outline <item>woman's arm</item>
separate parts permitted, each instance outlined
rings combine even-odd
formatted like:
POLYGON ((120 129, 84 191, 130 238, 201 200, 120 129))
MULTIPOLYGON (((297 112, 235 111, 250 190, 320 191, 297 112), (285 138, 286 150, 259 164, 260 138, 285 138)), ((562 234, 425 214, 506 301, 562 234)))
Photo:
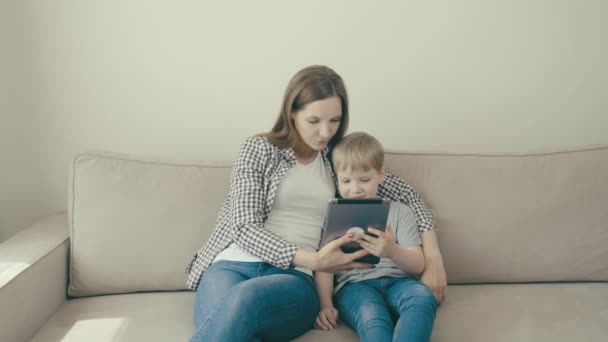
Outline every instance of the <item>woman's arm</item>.
POLYGON ((414 212, 419 231, 422 232, 430 230, 436 230, 436 226, 434 217, 431 211, 416 191, 400 177, 387 173, 386 173, 385 178, 379 189, 379 194, 384 198, 388 198, 394 201, 400 202, 410 207, 414 212))
POLYGON ((387 173, 384 180, 379 189, 379 194, 383 197, 406 204, 413 210, 415 215, 422 242, 425 261, 425 269, 420 280, 433 291, 440 304, 447 296, 447 278, 442 258, 437 239, 436 226, 433 214, 415 190, 402 179, 400 177, 387 173))
POLYGON ((259 137, 250 137, 242 145, 232 168, 230 190, 230 208, 229 213, 232 223, 230 227, 232 238, 239 247, 266 262, 282 268, 288 268, 299 247, 283 239, 264 227, 265 215, 264 209, 268 194, 265 184, 268 183, 266 170, 271 162, 275 146, 269 140, 259 137))
POLYGON ((431 230, 422 233, 421 237, 423 245, 423 249, 426 265, 425 270, 420 279, 420 281, 429 287, 435 295, 439 304, 441 304, 447 297, 447 278, 441 253, 439 249, 437 238, 437 234, 435 230, 431 230))

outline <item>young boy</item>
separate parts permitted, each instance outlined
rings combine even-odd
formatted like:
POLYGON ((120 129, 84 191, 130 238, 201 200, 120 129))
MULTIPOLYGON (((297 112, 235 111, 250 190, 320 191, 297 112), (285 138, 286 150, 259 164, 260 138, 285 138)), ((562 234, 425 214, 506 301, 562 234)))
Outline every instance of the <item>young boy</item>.
MULTIPOLYGON (((316 328, 329 331, 337 326, 338 311, 343 322, 355 330, 362 341, 430 341, 437 305, 434 293, 426 286, 415 279, 424 269, 425 263, 414 213, 409 207, 398 202, 391 202, 386 232, 370 228, 369 231, 379 237, 375 238, 361 233, 357 238, 357 242, 371 254, 381 258, 375 268, 355 270, 335 274, 336 285, 334 290, 334 275, 329 273, 316 272, 315 278, 320 300, 320 311, 315 323, 316 328), (332 299, 335 290, 335 308, 332 299), (393 319, 397 319, 395 325, 393 319)), ((338 181, 339 192, 343 198, 378 198, 377 191, 384 178, 383 161, 384 153, 381 144, 373 137, 364 133, 352 133, 344 138, 333 150, 333 162, 338 181)))

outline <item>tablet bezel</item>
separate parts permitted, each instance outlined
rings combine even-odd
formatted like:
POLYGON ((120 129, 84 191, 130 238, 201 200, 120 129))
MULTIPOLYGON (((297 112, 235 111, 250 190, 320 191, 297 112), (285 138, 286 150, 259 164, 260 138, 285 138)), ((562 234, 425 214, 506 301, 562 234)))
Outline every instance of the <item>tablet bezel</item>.
MULTIPOLYGON (((322 247, 329 242, 341 237, 352 227, 359 227, 363 229, 366 234, 376 236, 366 231, 370 226, 384 231, 387 224, 391 201, 380 198, 350 199, 344 198, 333 198, 328 200, 327 210, 319 247, 322 247), (361 214, 363 209, 366 214, 361 214)), ((343 246, 342 250, 346 253, 356 252, 362 248, 357 242, 352 242, 343 246)), ((370 263, 379 263, 379 258, 370 254, 356 261, 370 263)))

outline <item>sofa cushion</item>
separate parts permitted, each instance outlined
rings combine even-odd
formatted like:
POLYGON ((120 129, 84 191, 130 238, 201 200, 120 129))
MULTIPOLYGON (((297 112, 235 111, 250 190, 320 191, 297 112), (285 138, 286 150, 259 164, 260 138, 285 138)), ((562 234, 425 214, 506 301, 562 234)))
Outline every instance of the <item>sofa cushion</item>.
MULTIPOLYGON (((30 342, 82 342, 95 341, 99 342, 178 341, 188 341, 194 331, 193 317, 192 313, 195 296, 195 292, 180 292, 146 293, 102 296, 69 300, 39 331, 30 342)), ((304 341, 310 340, 319 341, 325 340, 338 342, 357 341, 356 334, 348 327, 340 325, 338 329, 330 332, 312 331, 304 336, 304 341)))
MULTIPOLYGON (((608 283, 578 283, 574 284, 518 284, 496 285, 455 285, 449 287, 449 297, 438 309, 432 338, 432 342, 465 341, 494 341, 498 342, 517 341, 551 342, 556 341, 602 341, 608 333, 608 283)), ((192 320, 192 309, 195 293, 183 292, 143 293, 82 298, 70 300, 41 328, 31 342, 71 342, 96 341, 100 342, 177 341, 187 341, 194 331, 192 320)), ((293 341, 299 342, 340 341, 357 341, 356 335, 347 327, 340 325, 338 329, 330 332, 313 330, 293 341)))
POLYGON ((230 167, 226 166, 165 162, 106 153, 83 153, 74 158, 69 194, 70 239, 71 243, 69 295, 78 296, 160 290, 176 290, 185 288, 185 268, 195 251, 201 247, 212 231, 220 206, 228 191, 230 167))
POLYGON ((401 176, 417 190, 436 215, 439 231, 438 236, 450 283, 524 282, 545 281, 608 280, 608 147, 576 151, 541 154, 492 156, 388 153, 385 160, 388 171, 401 176))
POLYGON ((114 342, 123 341, 127 342, 146 341, 188 341, 194 330, 192 314, 195 293, 187 291, 180 292, 146 293, 101 296, 68 300, 49 321, 40 329, 31 342, 72 342, 81 341, 114 342))
POLYGON ((440 306, 437 314, 432 338, 432 342, 462 341, 525 342, 586 341, 604 341, 608 333, 608 283, 546 283, 542 284, 497 284, 475 285, 453 285, 448 287, 448 299, 440 306))

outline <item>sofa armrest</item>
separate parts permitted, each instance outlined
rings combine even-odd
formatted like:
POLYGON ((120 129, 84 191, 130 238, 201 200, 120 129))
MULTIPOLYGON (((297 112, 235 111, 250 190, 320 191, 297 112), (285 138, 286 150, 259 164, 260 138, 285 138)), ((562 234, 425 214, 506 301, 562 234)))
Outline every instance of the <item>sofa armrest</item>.
POLYGON ((21 342, 29 340, 36 332, 66 300, 66 296, 69 249, 69 234, 67 213, 58 213, 45 218, 0 244, 0 341, 7 342, 21 342))

